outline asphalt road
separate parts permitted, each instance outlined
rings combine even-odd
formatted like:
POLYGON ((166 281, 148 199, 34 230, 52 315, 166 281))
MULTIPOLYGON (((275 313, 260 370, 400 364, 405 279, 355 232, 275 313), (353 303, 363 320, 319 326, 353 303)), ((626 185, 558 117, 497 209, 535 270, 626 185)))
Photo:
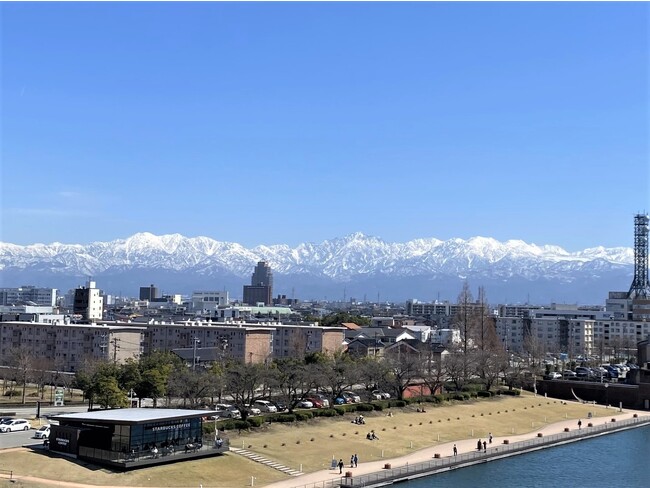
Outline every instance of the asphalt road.
MULTIPOLYGON (((0 433, 0 449, 33 445, 42 445, 43 441, 40 439, 35 439, 34 435, 36 431, 33 427, 31 430, 4 433, 0 433)), ((38 420, 34 425, 38 428, 38 420)))
POLYGON ((32 430, 4 433, 0 433, 0 449, 34 445, 42 445, 43 440, 34 438, 35 431, 42 425, 48 424, 47 416, 66 413, 86 412, 88 409, 87 405, 81 405, 57 407, 41 407, 41 419, 33 419, 36 415, 36 407, 23 407, 9 406, 5 404, 0 405, 0 412, 15 413, 14 418, 24 418, 29 420, 32 426, 32 430))

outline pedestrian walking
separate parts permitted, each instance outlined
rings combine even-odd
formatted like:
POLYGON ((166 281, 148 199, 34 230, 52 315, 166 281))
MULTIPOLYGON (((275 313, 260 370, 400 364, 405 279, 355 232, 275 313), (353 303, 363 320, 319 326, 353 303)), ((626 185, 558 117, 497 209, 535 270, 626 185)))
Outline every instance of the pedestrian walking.
POLYGON ((489 434, 489 442, 491 445, 493 438, 493 436, 491 432, 489 434))
POLYGON ((487 452, 487 442, 485 441, 483 441, 483 448, 484 452, 487 452))
POLYGON ((351 455, 350 463, 350 467, 353 468, 354 466, 354 455, 355 454, 351 455))
POLYGON ((340 459, 338 464, 339 470, 339 474, 342 474, 342 470, 344 466, 343 460, 341 459, 340 459))
POLYGON ((582 425, 581 419, 579 419, 578 422, 578 428, 581 429, 581 425, 582 425))
POLYGON ((456 444, 454 444, 453 447, 453 455, 456 456, 457 456, 457 452, 458 453, 456 444))
POLYGON ((482 442, 480 438, 477 443, 477 450, 480 452, 482 449, 482 442))
POLYGON ((356 453, 355 453, 353 457, 354 466, 355 468, 358 467, 358 457, 356 453))

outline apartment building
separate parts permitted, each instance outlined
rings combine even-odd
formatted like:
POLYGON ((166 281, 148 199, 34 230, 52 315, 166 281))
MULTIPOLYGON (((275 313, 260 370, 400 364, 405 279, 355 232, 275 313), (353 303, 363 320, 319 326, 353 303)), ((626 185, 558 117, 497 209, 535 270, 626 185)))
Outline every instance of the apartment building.
POLYGON ((144 344, 145 352, 156 350, 168 350, 192 347, 196 341, 202 348, 219 347, 227 357, 250 363, 261 363, 276 358, 300 356, 312 352, 332 353, 341 349, 344 337, 344 327, 321 327, 313 325, 292 325, 275 322, 247 323, 234 323, 203 321, 196 320, 182 323, 172 323, 156 322, 147 325, 144 344))
POLYGON ((71 324, 65 321, 54 320, 48 323, 13 321, 0 323, 0 363, 6 366, 10 365, 15 351, 22 348, 34 359, 43 359, 52 363, 48 367, 53 370, 72 372, 76 371, 85 359, 95 359, 112 360, 120 364, 130 358, 139 358, 142 352, 142 344, 145 328, 126 325, 71 324))
POLYGON ((74 297, 73 312, 81 316, 84 321, 93 322, 100 321, 103 317, 103 298, 94 281, 88 281, 86 285, 75 290, 74 297))

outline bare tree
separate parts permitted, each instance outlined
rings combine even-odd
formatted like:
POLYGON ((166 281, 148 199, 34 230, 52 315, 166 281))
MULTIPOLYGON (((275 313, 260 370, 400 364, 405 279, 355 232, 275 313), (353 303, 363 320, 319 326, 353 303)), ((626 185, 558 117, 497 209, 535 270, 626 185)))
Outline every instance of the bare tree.
POLYGON ((461 292, 458 297, 459 310, 455 317, 455 325, 460 331, 463 351, 466 355, 472 342, 473 322, 473 311, 471 307, 473 301, 473 297, 467 281, 465 281, 461 292))
POLYGON ((385 353, 384 360, 389 372, 388 380, 391 387, 397 394, 398 399, 402 399, 406 390, 411 386, 416 379, 421 379, 423 375, 422 369, 422 360, 420 351, 415 351, 399 342, 397 344, 397 350, 393 349, 390 353, 385 353))
POLYGON ((371 391, 376 388, 385 389, 389 382, 388 378, 389 374, 388 364, 375 356, 365 356, 360 358, 356 361, 359 374, 359 382, 364 385, 366 391, 369 397, 371 397, 371 391))
POLYGON ((312 374, 315 368, 315 364, 308 364, 301 360, 296 358, 284 358, 273 363, 273 367, 268 371, 270 374, 270 384, 272 388, 280 392, 281 399, 286 402, 290 411, 301 401, 307 398, 310 393, 314 391, 317 385, 316 375, 312 374))
POLYGON ((26 404, 26 389, 28 381, 30 381, 34 367, 34 358, 28 348, 22 345, 11 350, 10 354, 9 363, 13 371, 15 380, 18 385, 22 385, 22 396, 21 403, 26 404))
POLYGON ((347 354, 343 352, 337 352, 332 355, 325 358, 317 363, 316 372, 320 384, 326 386, 331 392, 334 397, 339 396, 344 390, 349 389, 358 382, 359 372, 356 366, 356 362, 347 354))
POLYGON ((257 363, 235 363, 227 370, 226 377, 226 383, 228 392, 232 395, 235 404, 241 411, 244 420, 249 415, 248 408, 254 400, 259 399, 256 393, 265 382, 266 378, 266 365, 257 363))
POLYGON ((422 379, 425 385, 431 393, 432 395, 439 391, 441 391, 445 381, 445 370, 444 363, 447 356, 433 356, 431 347, 429 344, 426 362, 425 362, 422 369, 422 379))
POLYGON ((540 368, 543 362, 545 356, 546 350, 544 343, 534 334, 529 334, 525 337, 523 347, 524 347, 524 351, 528 356, 532 363, 530 366, 535 369, 540 368))
POLYGON ((500 374, 508 365, 508 358, 507 354, 503 348, 499 349, 501 350, 495 349, 480 351, 480 350, 476 352, 476 372, 483 382, 486 390, 489 391, 497 382, 500 374))
POLYGON ((462 347, 457 349, 452 350, 443 363, 444 374, 450 381, 454 383, 456 390, 461 390, 465 384, 467 379, 467 374, 470 368, 468 355, 464 353, 462 347))

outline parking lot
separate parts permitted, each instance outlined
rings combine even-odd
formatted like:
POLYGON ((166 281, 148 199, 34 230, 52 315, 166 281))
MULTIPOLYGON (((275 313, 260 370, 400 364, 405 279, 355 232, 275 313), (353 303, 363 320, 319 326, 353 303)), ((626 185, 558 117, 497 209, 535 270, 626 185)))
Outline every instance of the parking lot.
POLYGON ((42 445, 43 441, 39 439, 35 439, 34 436, 36 430, 33 428, 27 431, 10 432, 6 433, 0 433, 0 449, 30 445, 42 445))

